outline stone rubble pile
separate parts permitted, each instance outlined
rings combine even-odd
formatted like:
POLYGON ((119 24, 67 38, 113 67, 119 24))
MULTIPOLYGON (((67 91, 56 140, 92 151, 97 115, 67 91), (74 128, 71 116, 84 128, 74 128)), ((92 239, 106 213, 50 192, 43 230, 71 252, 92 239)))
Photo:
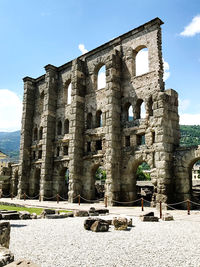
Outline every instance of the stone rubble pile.
POLYGON ((14 261, 14 256, 9 249, 10 239, 10 223, 8 222, 4 222, 0 223, 0 267, 2 267, 14 261))
POLYGON ((140 216, 141 221, 146 222, 159 222, 159 218, 155 216, 154 217, 154 212, 149 212, 145 214, 140 216))

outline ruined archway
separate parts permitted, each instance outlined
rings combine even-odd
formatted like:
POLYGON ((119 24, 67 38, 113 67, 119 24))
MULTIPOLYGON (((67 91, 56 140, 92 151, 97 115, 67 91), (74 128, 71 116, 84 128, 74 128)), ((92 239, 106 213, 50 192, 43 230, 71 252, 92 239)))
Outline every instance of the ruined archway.
MULTIPOLYGON (((121 201, 125 202, 129 202, 134 201, 141 198, 141 197, 145 198, 145 195, 148 195, 147 200, 151 202, 152 206, 155 199, 156 191, 157 190, 156 185, 157 179, 156 170, 154 167, 153 160, 154 156, 152 151, 152 153, 146 153, 137 151, 134 156, 130 156, 128 159, 124 159, 124 166, 122 174, 123 180, 121 180, 121 198, 120 196, 121 201), (149 180, 147 179, 139 179, 139 171, 137 171, 141 168, 140 166, 145 164, 146 167, 143 167, 143 172, 144 172, 146 168, 146 174, 149 178, 149 180), (146 190, 147 194, 141 194, 141 190, 146 190), (139 181, 142 180, 144 181, 139 181)), ((144 178, 145 174, 143 174, 144 178)))
POLYGON ((152 173, 150 166, 145 161, 138 165, 136 172, 136 185, 137 195, 137 199, 141 198, 141 197, 147 201, 151 202, 154 192, 154 186, 151 181, 151 171, 152 173))
POLYGON ((195 186, 195 182, 193 182, 192 175, 193 166, 200 160, 200 146, 196 146, 198 147, 185 148, 181 148, 176 150, 175 156, 174 167, 175 176, 175 180, 174 184, 175 190, 174 198, 178 201, 183 201, 188 199, 192 199, 196 202, 200 202, 200 186, 195 186))
POLYGON ((39 167, 34 168, 31 172, 31 178, 29 182, 29 195, 30 197, 39 198, 40 192, 41 175, 41 168, 39 167))
POLYGON ((19 180, 18 169, 14 174, 13 189, 13 193, 12 191, 13 196, 17 196, 18 192, 18 184, 19 180))
POLYGON ((60 197, 61 195, 61 198, 66 199, 64 200, 68 199, 69 183, 69 169, 67 167, 63 167, 60 171, 58 176, 57 179, 57 195, 58 193, 60 197))

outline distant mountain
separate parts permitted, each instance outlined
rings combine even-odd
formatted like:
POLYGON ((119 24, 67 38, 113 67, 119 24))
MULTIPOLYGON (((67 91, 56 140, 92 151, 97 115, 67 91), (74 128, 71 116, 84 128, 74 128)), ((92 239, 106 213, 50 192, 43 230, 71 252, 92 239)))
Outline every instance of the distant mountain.
POLYGON ((8 155, 11 161, 17 161, 19 158, 20 140, 20 131, 17 131, 13 132, 0 132, 0 151, 1 151, 8 155))
POLYGON ((200 125, 180 125, 181 138, 180 143, 181 146, 187 146, 185 147, 192 146, 200 145, 200 125))

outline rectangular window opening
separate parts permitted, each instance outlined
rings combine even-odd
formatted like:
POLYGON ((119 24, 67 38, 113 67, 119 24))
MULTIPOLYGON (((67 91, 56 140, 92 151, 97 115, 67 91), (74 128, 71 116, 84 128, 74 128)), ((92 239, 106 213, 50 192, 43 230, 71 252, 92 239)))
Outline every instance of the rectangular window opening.
POLYGON ((145 134, 140 134, 138 135, 137 136, 137 145, 145 145, 145 134))
POLYGON ((68 146, 64 146, 63 149, 63 153, 64 155, 68 155, 68 146))
POLYGON ((42 157, 42 150, 39 150, 38 155, 38 159, 41 159, 42 157))
POLYGON ((102 150, 102 140, 97 140, 96 143, 96 150, 99 151, 97 150, 102 150))

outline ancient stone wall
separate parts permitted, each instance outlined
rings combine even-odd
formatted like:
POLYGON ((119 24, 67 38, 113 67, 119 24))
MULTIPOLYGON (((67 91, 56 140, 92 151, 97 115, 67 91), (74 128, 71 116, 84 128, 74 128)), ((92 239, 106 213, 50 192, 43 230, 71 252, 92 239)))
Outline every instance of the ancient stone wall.
POLYGON ((174 188, 179 186, 174 181, 174 154, 179 144, 179 136, 178 95, 173 89, 165 90, 163 79, 163 68, 161 34, 162 21, 157 18, 123 35, 118 37, 78 58, 59 67, 49 65, 45 66, 46 74, 36 79, 24 77, 24 100, 21 137, 18 194, 19 198, 25 193, 33 197, 40 195, 41 198, 54 196, 58 194, 72 202, 77 201, 78 194, 87 199, 93 199, 95 194, 95 183, 94 174, 100 165, 106 170, 105 194, 108 199, 109 204, 114 204, 118 201, 131 201, 136 199, 136 171, 139 164, 146 161, 151 168, 151 179, 155 189, 152 201, 155 203, 159 201, 170 202, 176 194, 174 188), (136 75, 136 57, 139 51, 144 48, 148 48, 148 71, 141 75, 136 75), (99 70, 103 65, 106 70, 106 83, 103 89, 97 88, 99 70), (133 111, 133 117, 130 121, 128 111, 131 106, 133 111), (145 117, 141 116, 142 102, 145 107, 145 117))

